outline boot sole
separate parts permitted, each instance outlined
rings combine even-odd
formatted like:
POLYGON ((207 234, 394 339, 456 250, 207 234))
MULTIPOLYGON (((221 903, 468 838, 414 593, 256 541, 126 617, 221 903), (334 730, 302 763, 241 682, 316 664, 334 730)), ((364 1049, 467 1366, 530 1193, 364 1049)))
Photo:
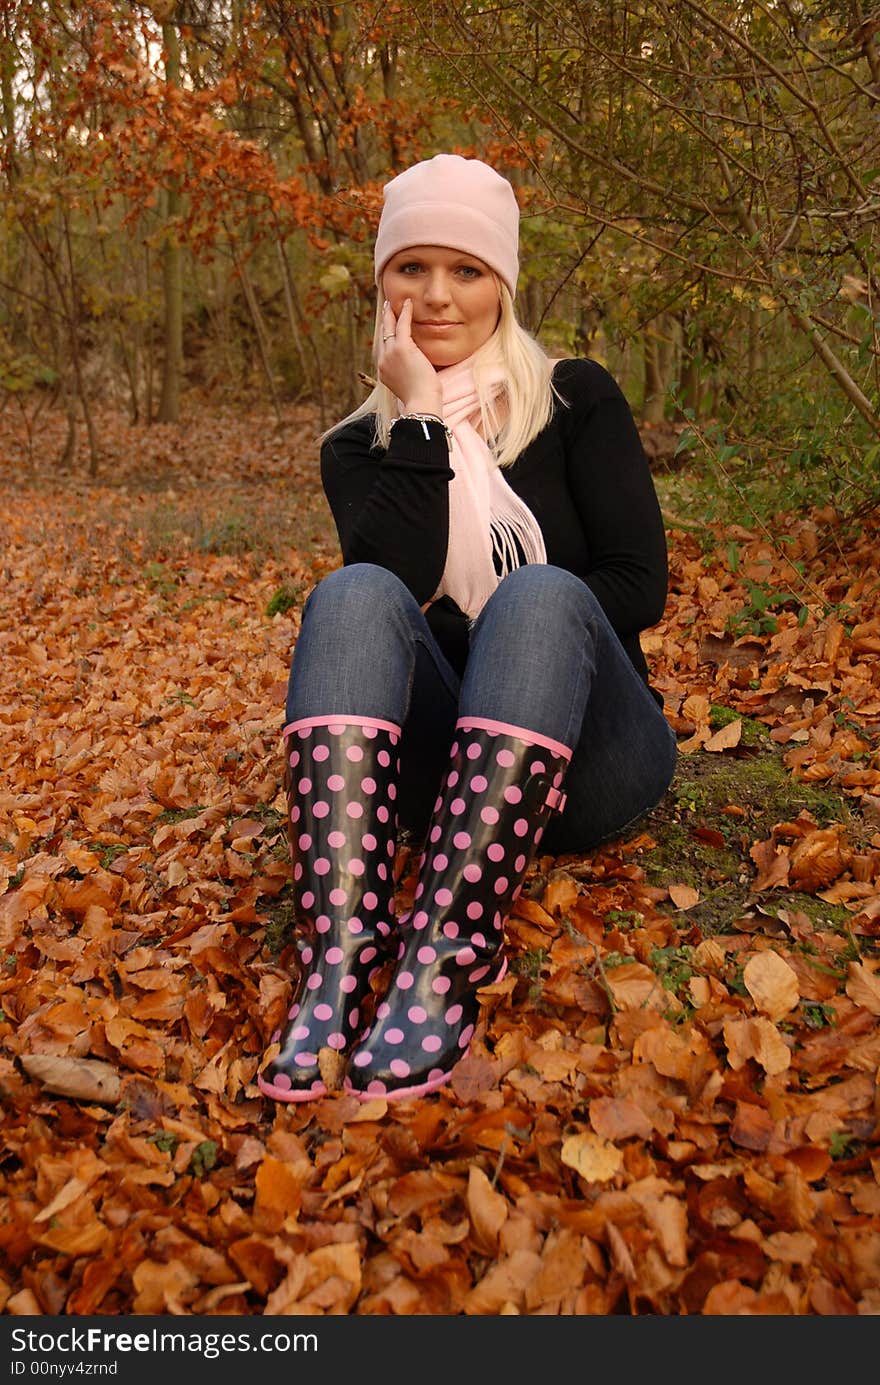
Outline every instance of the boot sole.
POLYGON ((328 1091, 322 1082, 319 1087, 311 1088, 307 1090, 279 1089, 268 1083, 258 1076, 257 1084, 261 1092, 266 1096, 275 1100, 289 1103, 315 1100, 328 1095, 328 1091))

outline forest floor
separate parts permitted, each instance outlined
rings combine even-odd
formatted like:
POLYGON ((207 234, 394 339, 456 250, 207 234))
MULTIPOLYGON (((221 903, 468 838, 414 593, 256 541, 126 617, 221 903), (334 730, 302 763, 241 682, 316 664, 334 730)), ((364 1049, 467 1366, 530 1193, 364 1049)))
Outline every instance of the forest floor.
MULTIPOLYGON (((618 840, 587 856, 538 857, 507 926, 511 969, 484 992, 481 1028, 448 1087, 422 1100, 360 1103, 339 1093, 301 1106, 271 1103, 254 1084, 262 1055, 291 998, 292 917, 279 752, 287 669, 305 594, 338 560, 334 533, 319 487, 314 419, 305 408, 274 417, 198 405, 183 427, 133 427, 109 409, 99 415, 100 468, 57 471, 63 421, 44 414, 31 451, 10 409, 0 416, 0 503, 3 523, 0 814, 0 1314, 880 1314, 880 519, 843 524, 833 510, 723 526, 670 517, 670 598, 663 621, 642 638, 681 751, 676 778, 663 803, 618 840)), ((413 856, 401 845, 397 861, 400 906, 411 893, 413 856)))

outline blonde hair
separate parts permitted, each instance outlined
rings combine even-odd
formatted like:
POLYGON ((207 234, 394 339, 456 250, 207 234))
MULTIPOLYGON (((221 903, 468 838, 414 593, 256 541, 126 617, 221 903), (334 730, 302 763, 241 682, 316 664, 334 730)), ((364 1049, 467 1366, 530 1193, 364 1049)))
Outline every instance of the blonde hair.
MULTIPOLYGON (((481 410, 481 431, 501 467, 510 466, 550 421, 557 393, 552 384, 552 361, 534 337, 518 322, 509 290, 497 275, 493 275, 499 291, 500 313, 495 332, 474 355, 474 379, 481 410), (481 379, 481 366, 498 363, 499 358, 506 373, 505 389, 495 402, 481 379)), ((374 444, 387 449, 391 423, 398 416, 397 400, 389 388, 379 381, 369 395, 358 407, 320 436, 320 443, 347 424, 369 415, 375 414, 374 444)), ((382 302, 377 307, 373 341, 373 362, 377 362, 382 330, 382 302)))

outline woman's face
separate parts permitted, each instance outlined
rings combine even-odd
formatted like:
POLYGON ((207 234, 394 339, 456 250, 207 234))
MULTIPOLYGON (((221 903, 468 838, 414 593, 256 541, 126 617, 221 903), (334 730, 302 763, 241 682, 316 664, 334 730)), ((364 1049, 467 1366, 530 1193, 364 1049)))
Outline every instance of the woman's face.
POLYGON ((407 297, 413 299, 412 339, 437 370, 458 363, 474 353, 495 332, 500 310, 499 288, 493 271, 481 260, 471 255, 437 246, 416 246, 394 255, 384 269, 382 279, 384 295, 397 317, 407 297))

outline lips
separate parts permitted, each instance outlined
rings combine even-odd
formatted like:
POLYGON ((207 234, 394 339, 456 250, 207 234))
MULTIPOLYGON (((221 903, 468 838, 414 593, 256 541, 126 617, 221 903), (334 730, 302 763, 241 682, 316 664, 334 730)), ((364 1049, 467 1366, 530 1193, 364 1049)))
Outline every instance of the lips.
POLYGON ((455 321, 439 320, 420 320, 414 325, 432 327, 452 327, 462 325, 455 321))

